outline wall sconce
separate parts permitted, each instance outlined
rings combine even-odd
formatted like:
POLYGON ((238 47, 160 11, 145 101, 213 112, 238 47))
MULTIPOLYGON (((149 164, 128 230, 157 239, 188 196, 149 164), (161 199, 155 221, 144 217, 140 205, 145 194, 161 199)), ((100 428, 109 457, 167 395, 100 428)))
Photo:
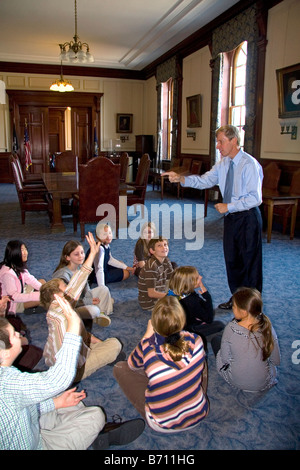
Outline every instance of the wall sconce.
POLYGON ((187 138, 193 138, 193 141, 197 140, 196 139, 196 132, 194 132, 189 130, 185 131, 187 132, 187 138))
POLYGON ((126 140, 129 140, 129 136, 127 135, 120 135, 120 139, 122 143, 125 143, 126 140))
POLYGON ((294 140, 298 139, 297 138, 297 121, 283 120, 280 121, 281 131, 281 135, 287 134, 291 135, 291 139, 294 140))

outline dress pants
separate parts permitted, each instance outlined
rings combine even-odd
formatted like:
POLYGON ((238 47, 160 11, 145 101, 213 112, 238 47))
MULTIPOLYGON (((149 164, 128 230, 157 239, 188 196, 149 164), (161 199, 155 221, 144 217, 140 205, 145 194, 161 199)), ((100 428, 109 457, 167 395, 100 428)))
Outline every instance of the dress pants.
POLYGON ((224 217, 224 230, 223 243, 224 253, 228 282, 232 294, 240 287, 250 287, 255 288, 261 292, 262 290, 262 220, 259 208, 255 207, 250 210, 229 214, 224 217))

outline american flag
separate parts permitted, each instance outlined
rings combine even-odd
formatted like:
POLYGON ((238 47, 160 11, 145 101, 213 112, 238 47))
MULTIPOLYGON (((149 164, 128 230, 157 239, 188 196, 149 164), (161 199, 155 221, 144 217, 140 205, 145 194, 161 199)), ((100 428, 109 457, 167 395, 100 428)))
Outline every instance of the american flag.
POLYGON ((24 136, 24 142, 25 158, 25 162, 26 170, 28 171, 29 166, 32 165, 31 150, 31 146, 29 137, 28 132, 27 126, 27 122, 25 123, 24 136))

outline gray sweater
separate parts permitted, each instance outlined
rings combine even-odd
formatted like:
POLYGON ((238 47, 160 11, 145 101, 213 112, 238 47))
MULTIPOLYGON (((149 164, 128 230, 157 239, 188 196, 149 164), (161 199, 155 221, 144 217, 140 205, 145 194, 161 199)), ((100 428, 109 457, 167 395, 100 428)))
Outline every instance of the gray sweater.
POLYGON ((262 336, 260 332, 251 333, 248 329, 240 325, 236 320, 232 320, 226 326, 223 333, 221 347, 216 358, 218 372, 229 384, 241 390, 255 392, 266 390, 277 383, 277 376, 276 366, 280 364, 280 354, 277 336, 272 326, 272 332, 274 343, 274 348, 268 359, 264 361, 262 359, 262 352, 257 343, 262 344, 262 336))

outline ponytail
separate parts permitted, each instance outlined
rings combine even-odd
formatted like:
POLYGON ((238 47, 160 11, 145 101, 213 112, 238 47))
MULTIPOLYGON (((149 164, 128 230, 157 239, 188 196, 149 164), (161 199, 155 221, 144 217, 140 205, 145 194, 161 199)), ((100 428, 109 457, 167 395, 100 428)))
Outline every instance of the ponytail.
POLYGON ((250 332, 252 332, 255 336, 254 332, 259 330, 262 335, 263 339, 263 345, 261 346, 262 352, 262 358, 264 362, 271 354, 274 348, 274 344, 272 332, 272 327, 271 323, 269 319, 265 314, 261 313, 259 314, 257 318, 258 322, 250 328, 250 332))
POLYGON ((180 361, 185 354, 189 351, 189 344, 181 335, 181 331, 184 327, 186 320, 185 314, 183 309, 176 297, 165 296, 157 302, 152 312, 151 320, 154 331, 165 338, 165 342, 163 344, 164 351, 170 355, 171 359, 175 362, 180 361))

